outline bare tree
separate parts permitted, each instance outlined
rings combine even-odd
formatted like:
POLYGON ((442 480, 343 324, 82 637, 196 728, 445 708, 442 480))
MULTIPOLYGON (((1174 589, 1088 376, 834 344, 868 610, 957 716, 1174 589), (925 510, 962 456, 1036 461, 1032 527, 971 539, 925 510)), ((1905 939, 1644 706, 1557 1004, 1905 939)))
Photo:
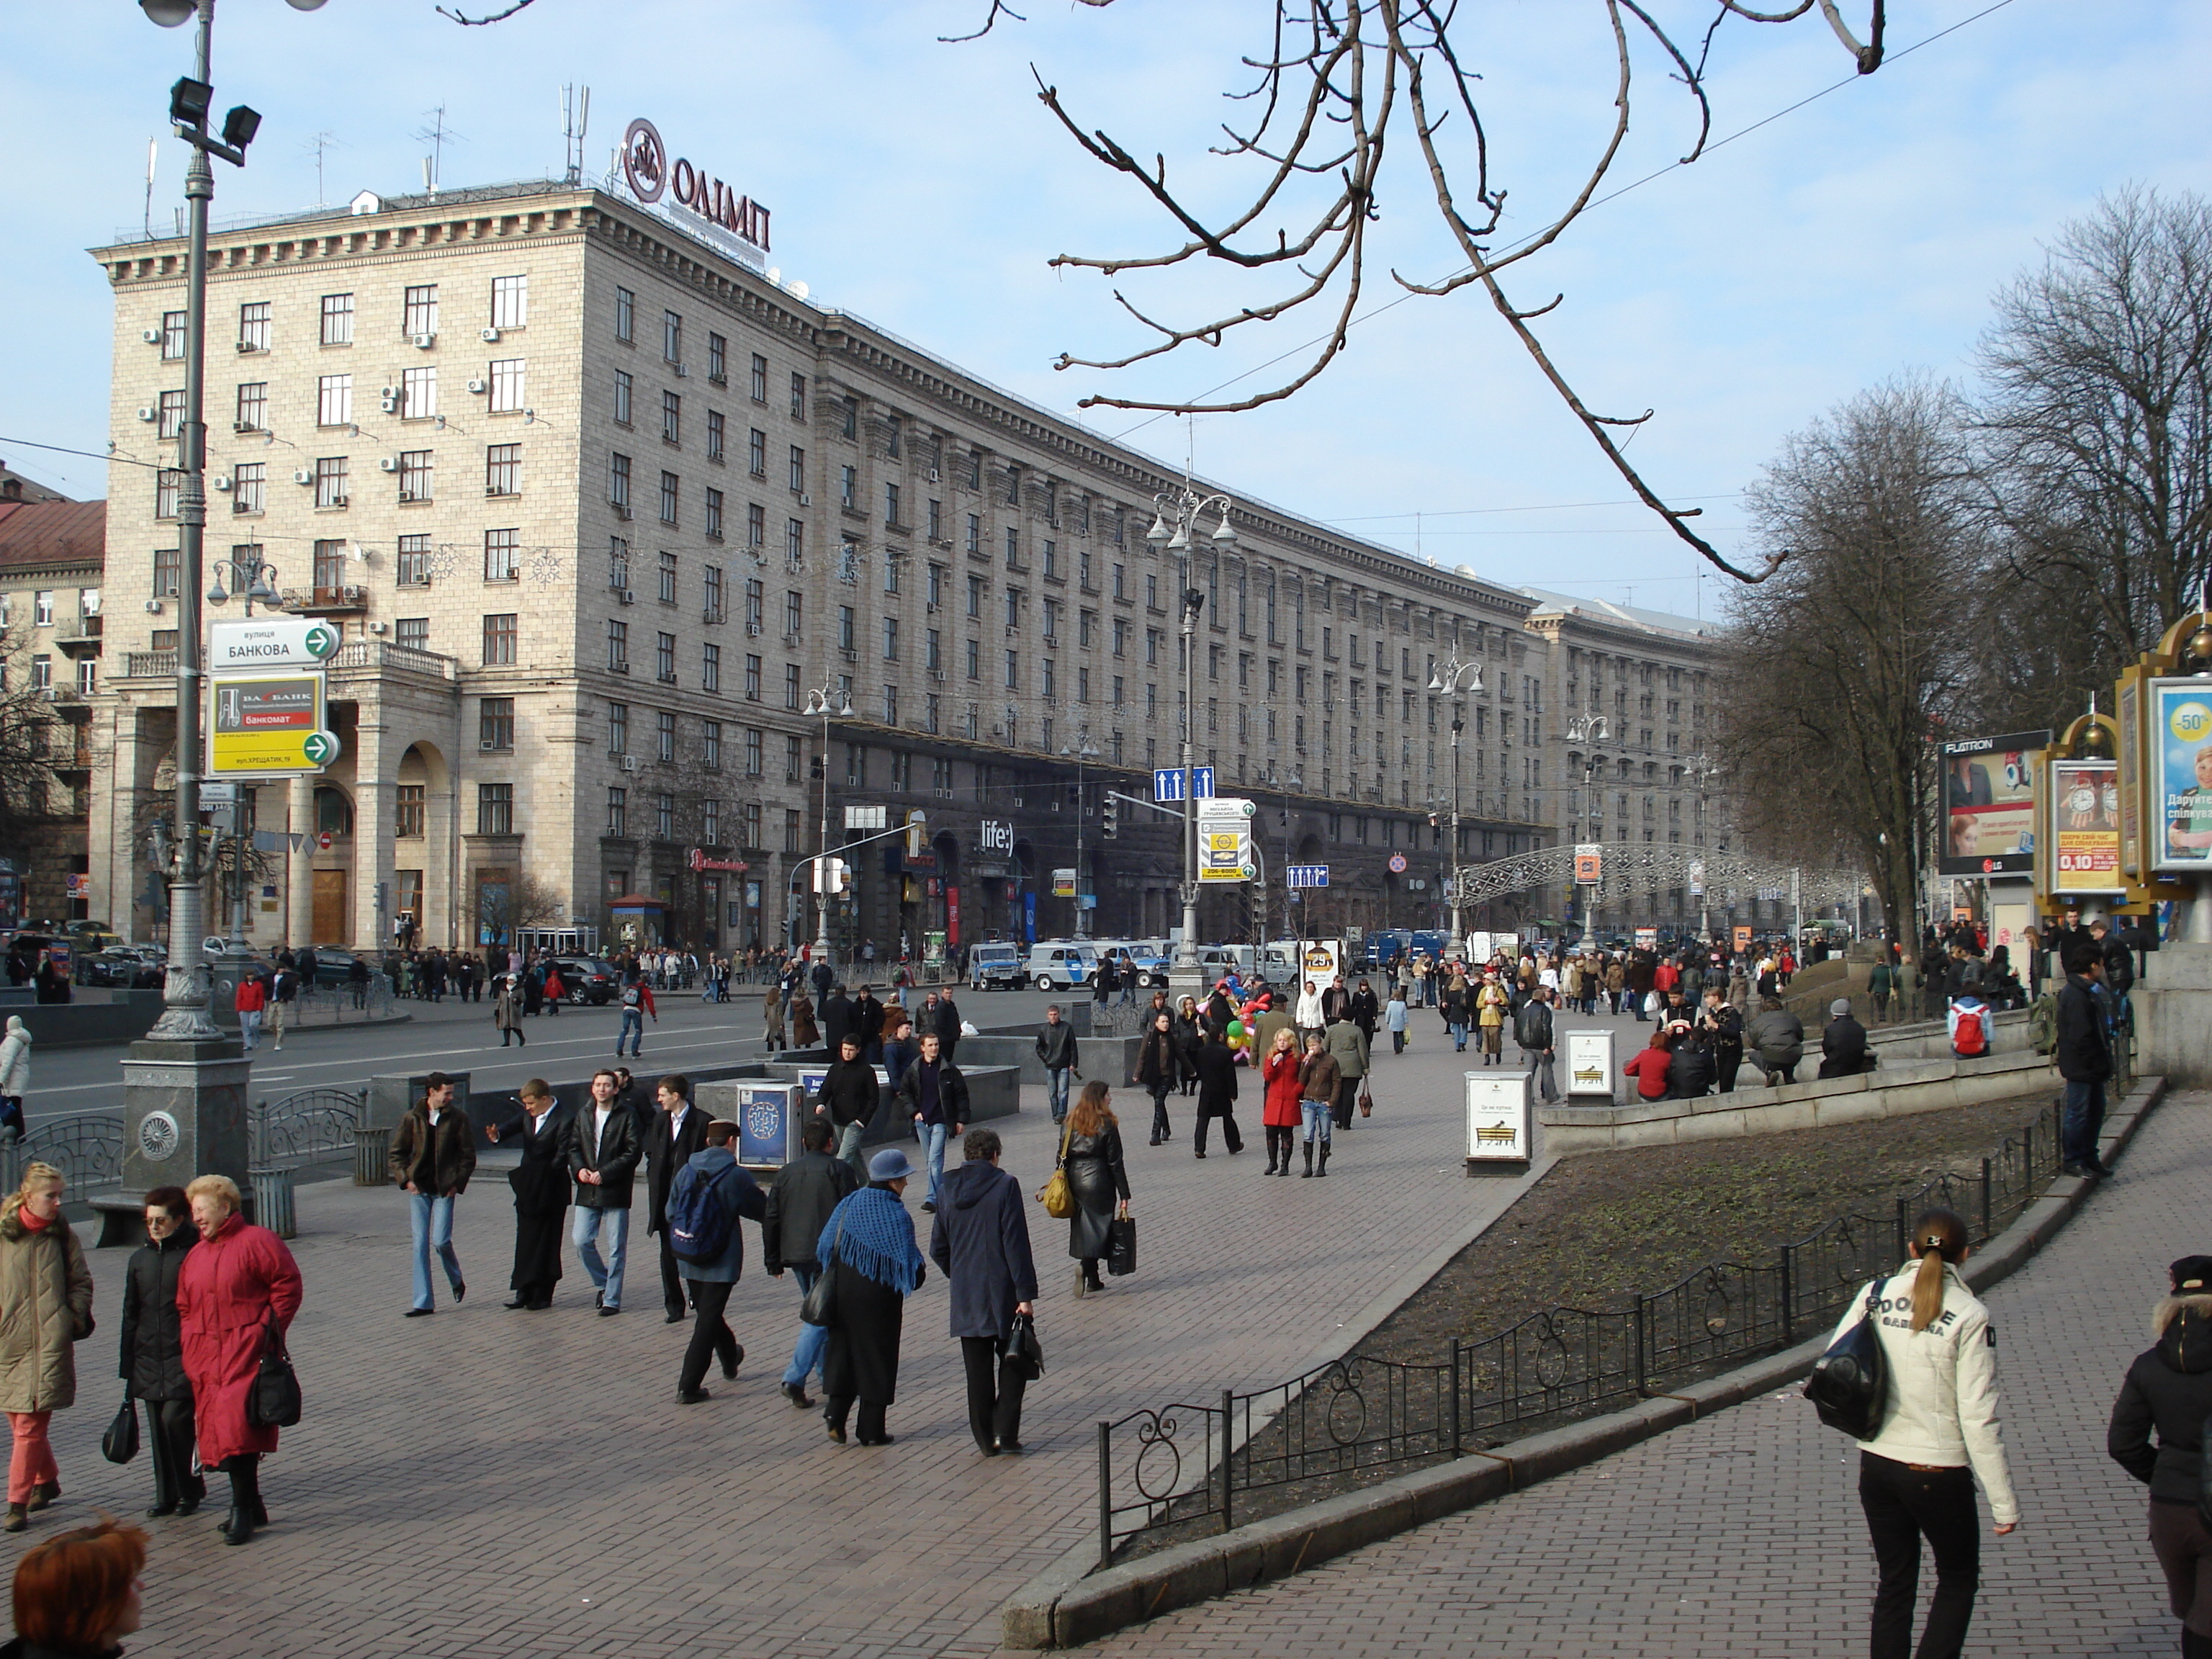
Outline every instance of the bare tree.
POLYGON ((2015 542, 2000 599, 2011 628, 1999 640, 2042 639, 2048 643, 1996 679, 2040 720, 2060 725, 2183 614, 2200 606, 2212 574, 2212 204, 2201 196, 2127 189, 2102 201, 2092 215, 2065 226, 2042 267, 2003 290, 1980 355, 1990 390, 1981 419, 1990 451, 1990 480, 2015 542))
MULTIPOLYGON (((22 684, 0 694, 0 846, 20 851, 58 819, 66 820, 78 814, 72 790, 58 769, 90 765, 87 727, 60 717, 47 689, 22 684)), ((13 656, 16 640, 0 629, 0 662, 13 656)))
MULTIPOLYGON (((1813 10, 1815 0, 1769 12, 1723 0, 1693 55, 1638 0, 1596 0, 1609 30, 1612 122, 1576 189, 1532 231, 1501 244, 1507 189, 1495 173, 1480 94, 1482 42, 1454 0, 1275 0, 1268 46, 1243 60, 1258 77, 1248 89, 1228 95, 1254 108, 1243 129, 1227 123, 1214 155, 1260 164, 1261 179, 1240 207, 1219 218, 1200 211, 1170 178, 1164 154, 1148 161, 1102 129, 1085 129, 1040 76, 1039 97, 1079 144, 1101 163, 1134 179, 1176 224, 1180 245, 1153 255, 1059 255, 1050 263, 1113 275, 1212 259, 1277 282, 1273 291, 1194 323, 1158 321, 1116 288, 1115 299, 1155 339, 1121 357, 1060 357, 1055 367, 1120 370, 1195 343, 1218 346, 1231 331, 1316 307, 1329 314, 1328 333, 1293 374, 1271 387, 1234 400, 1164 402, 1095 393, 1078 405, 1205 413, 1237 411, 1287 398, 1314 380, 1344 349, 1366 283, 1370 231, 1381 220, 1390 139, 1410 136, 1425 191, 1466 261, 1466 269, 1437 283, 1416 283, 1393 269, 1389 278, 1407 294, 1441 296, 1480 283, 1504 324, 1638 498, 1711 564, 1747 583, 1765 580, 1788 554, 1776 546, 1756 574, 1736 567, 1689 525, 1702 509, 1670 507, 1629 461, 1615 434, 1652 417, 1598 413, 1577 392, 1530 325, 1565 298, 1523 307, 1505 291, 1503 273, 1547 250, 1592 204, 1619 158, 1630 126, 1639 41, 1694 104, 1698 135, 1681 163, 1696 161, 1711 136, 1705 66, 1715 32, 1729 15, 1766 25, 1789 23, 1813 10), (1303 188, 1324 180, 1317 202, 1308 202, 1303 188)), ((1856 39, 1834 0, 1816 3, 1862 75, 1878 69, 1884 54, 1884 0, 1870 0, 1867 39, 1856 39)), ((979 33, 1011 14, 996 0, 979 33)))
POLYGON ((567 921, 566 907, 558 891, 528 870, 517 870, 503 883, 485 882, 477 886, 477 921, 480 929, 489 929, 493 941, 510 940, 515 929, 555 926, 567 921))
POLYGON ((1960 406, 1948 386, 1905 379, 1861 393, 1786 442, 1746 499, 1761 543, 1793 549, 1793 556, 1765 585, 1738 590, 1721 678, 1721 754, 1740 784, 1741 825, 1753 843, 1784 853, 1843 850, 1849 862, 1871 873, 1893 930, 1908 932, 1936 819, 1937 742, 1978 689, 1958 601, 1985 574, 1990 559, 1986 509, 1960 406))

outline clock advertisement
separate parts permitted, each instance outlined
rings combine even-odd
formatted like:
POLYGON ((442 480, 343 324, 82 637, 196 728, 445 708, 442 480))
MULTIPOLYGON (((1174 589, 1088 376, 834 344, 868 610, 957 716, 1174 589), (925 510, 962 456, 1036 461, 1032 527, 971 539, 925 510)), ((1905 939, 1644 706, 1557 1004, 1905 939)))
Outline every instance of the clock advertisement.
POLYGON ((2120 839, 2119 792, 2117 762, 2103 760, 2057 760, 2051 768, 2052 869, 2051 889, 2055 895, 2104 894, 2123 890, 2119 872, 2120 839))

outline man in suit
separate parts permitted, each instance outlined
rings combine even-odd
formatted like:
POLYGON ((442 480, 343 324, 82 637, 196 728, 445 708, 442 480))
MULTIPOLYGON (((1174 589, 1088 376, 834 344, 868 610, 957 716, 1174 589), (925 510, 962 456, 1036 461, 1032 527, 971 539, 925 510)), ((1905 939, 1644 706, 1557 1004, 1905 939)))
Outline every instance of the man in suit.
POLYGON ((520 1111, 485 1125, 487 1138, 495 1145, 505 1136, 520 1139, 523 1160, 508 1176, 516 1212, 516 1241, 511 1297, 505 1307, 539 1311, 550 1307, 554 1289, 562 1275, 562 1223, 570 1199, 566 1145, 571 1116, 559 1110, 551 1086, 541 1079, 532 1079, 521 1087, 520 1111))
POLYGON ((852 1003, 852 1030, 860 1040, 862 1059, 872 1066, 882 1063, 883 1032, 884 1006, 873 996, 872 988, 864 983, 852 1003))
POLYGON ((854 1030, 855 1005, 847 994, 846 987, 841 982, 834 986, 833 994, 819 1003, 818 1019, 823 1045, 833 1058, 837 1054, 839 1043, 846 1033, 854 1030))
POLYGON ((596 1289, 595 1304, 603 1317, 620 1312, 635 1176, 641 1155, 641 1138, 635 1115, 618 1103, 618 1079, 612 1069, 601 1068, 591 1078, 592 1099, 580 1110, 568 1134, 568 1167, 574 1185, 572 1233, 581 1261, 596 1289))
POLYGON ((649 1236, 658 1236, 666 1323, 680 1323, 686 1316, 685 1283, 671 1245, 666 1208, 674 1177, 707 1143, 708 1114, 691 1107, 689 1079, 681 1074, 671 1074, 660 1079, 657 1091, 659 1107, 647 1128, 644 1151, 648 1163, 649 1236))

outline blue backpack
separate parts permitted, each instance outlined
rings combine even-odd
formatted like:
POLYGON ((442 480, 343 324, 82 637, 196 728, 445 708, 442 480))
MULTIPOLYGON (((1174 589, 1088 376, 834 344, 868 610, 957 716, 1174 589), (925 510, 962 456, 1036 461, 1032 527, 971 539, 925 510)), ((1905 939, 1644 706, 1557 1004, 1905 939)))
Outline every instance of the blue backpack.
POLYGON ((668 1202, 668 1235, 671 1251, 680 1260, 696 1265, 710 1264, 719 1260, 729 1245, 737 1221, 736 1212, 724 1200, 724 1180, 738 1168, 733 1163, 711 1179, 702 1180, 689 1166, 677 1176, 668 1202))

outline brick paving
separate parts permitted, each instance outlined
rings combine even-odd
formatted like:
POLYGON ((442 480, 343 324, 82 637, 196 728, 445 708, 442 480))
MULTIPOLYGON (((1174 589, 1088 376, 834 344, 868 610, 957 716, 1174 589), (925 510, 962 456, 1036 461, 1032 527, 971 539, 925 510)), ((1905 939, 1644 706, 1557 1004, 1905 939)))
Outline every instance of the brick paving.
MULTIPOLYGON (((1062 1228, 1031 1208, 1048 1375, 1030 1390, 1024 1459, 975 1455, 942 1284, 933 1275, 909 1305, 893 1448, 832 1448, 816 1414, 793 1412, 775 1392, 797 1328, 795 1289, 758 1271, 757 1228, 729 1317, 750 1353, 737 1384, 710 1376, 711 1402, 678 1407, 672 1395, 686 1328, 661 1323, 655 1251, 636 1231, 624 1314, 601 1321, 572 1251, 554 1310, 535 1315, 502 1310, 513 1218, 503 1179, 489 1167, 460 1204, 456 1237, 472 1293, 429 1322, 408 1321, 407 1224, 400 1194, 327 1182, 302 1188, 298 1200, 307 1301, 291 1338, 307 1413, 264 1473, 274 1527, 242 1551, 221 1545, 216 1511, 153 1522, 145 1632, 130 1644, 136 1659, 215 1653, 326 1659, 392 1655, 975 1655, 994 1647, 1002 1599, 1084 1540, 1095 1521, 1092 1423, 1142 1403, 1280 1379, 1334 1353, 1376 1294, 1511 1194, 1462 1176, 1455 1057, 1424 1015, 1411 1054, 1379 1060, 1377 1116, 1345 1137, 1328 1182, 1263 1180, 1257 1081, 1247 1079, 1243 1155, 1190 1158, 1191 1102, 1173 1102, 1177 1138, 1159 1150, 1145 1145, 1150 1103, 1137 1090, 1119 1090, 1139 1229, 1139 1275, 1077 1304, 1062 1228)), ((135 1516, 150 1498, 149 1467, 105 1464, 96 1443, 121 1393, 113 1376, 122 1251, 94 1255, 100 1332, 79 1350, 80 1401, 54 1425, 65 1496, 0 1557, 101 1510, 135 1516)), ((1007 1166, 1033 1190, 1049 1169, 1054 1137, 1037 1089, 1005 1134, 1007 1166)))
MULTIPOLYGON (((1097 1644, 1101 1656, 1254 1655, 1557 1656, 1845 1654, 1863 1651, 1875 1572, 1855 1495, 1856 1453, 1843 1437, 1822 1427, 1793 1388, 1668 1434, 1583 1470, 1252 1592, 1175 1613, 1097 1644)), ((2121 1178, 2100 1193, 2043 1255, 1989 1295, 2000 1339, 2002 1422, 2024 1524, 2008 1539, 1983 1533, 1982 1587, 1968 1652, 2009 1655, 2168 1656, 2179 1645, 2145 1534, 2144 1491, 2104 1455, 2106 1419, 2129 1359, 2147 1345, 2147 1316, 2172 1258, 2212 1247, 2202 1174, 2212 1155, 2212 1095, 2174 1096, 2148 1120, 2124 1158, 2121 1178)))

